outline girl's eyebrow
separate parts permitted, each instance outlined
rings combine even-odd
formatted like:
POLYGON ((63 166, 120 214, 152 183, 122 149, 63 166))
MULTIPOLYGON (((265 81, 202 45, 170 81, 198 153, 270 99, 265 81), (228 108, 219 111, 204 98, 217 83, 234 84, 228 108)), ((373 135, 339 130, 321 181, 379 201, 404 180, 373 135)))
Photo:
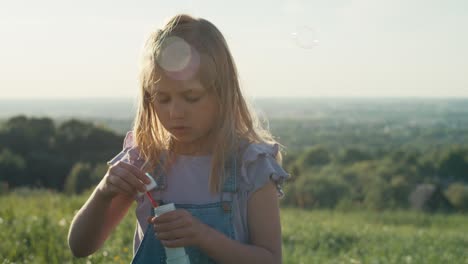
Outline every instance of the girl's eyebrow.
MULTIPOLYGON (((175 93, 183 94, 194 93, 198 92, 199 93, 204 92, 204 89, 200 87, 200 88, 196 86, 193 87, 185 89, 175 93)), ((163 90, 159 88, 156 88, 155 91, 158 94, 168 94, 171 92, 163 90)))

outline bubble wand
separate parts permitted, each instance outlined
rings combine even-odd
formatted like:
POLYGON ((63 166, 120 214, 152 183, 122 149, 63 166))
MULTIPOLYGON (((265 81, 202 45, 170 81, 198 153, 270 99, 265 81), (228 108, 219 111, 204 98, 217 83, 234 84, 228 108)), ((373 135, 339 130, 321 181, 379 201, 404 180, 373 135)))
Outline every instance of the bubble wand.
MULTIPOLYGON (((150 183, 145 186, 146 190, 146 193, 145 193, 149 199, 153 207, 153 208, 157 208, 159 205, 154 199, 151 194, 150 191, 158 186, 157 185, 157 184, 153 177, 147 172, 144 174, 149 178, 150 182, 150 183)), ((147 159, 142 166, 141 165, 140 170, 144 169, 148 162, 147 159)), ((140 193, 139 193, 140 195, 142 194, 140 193)))

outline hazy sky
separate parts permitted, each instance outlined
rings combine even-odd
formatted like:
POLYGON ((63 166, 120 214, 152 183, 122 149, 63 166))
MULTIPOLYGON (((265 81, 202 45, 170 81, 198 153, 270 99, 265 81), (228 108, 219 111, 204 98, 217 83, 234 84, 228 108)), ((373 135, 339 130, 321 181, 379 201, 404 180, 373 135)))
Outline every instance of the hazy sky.
POLYGON ((139 57, 143 43, 150 31, 160 26, 172 15, 182 12, 205 18, 214 23, 225 35, 239 69, 242 84, 248 96, 340 96, 367 96, 468 97, 468 0, 363 0, 313 1, 276 0, 198 1, 194 0, 176 1, 61 0, 23 1, 0 1, 0 98, 108 97, 135 97, 138 86, 137 81, 139 57))

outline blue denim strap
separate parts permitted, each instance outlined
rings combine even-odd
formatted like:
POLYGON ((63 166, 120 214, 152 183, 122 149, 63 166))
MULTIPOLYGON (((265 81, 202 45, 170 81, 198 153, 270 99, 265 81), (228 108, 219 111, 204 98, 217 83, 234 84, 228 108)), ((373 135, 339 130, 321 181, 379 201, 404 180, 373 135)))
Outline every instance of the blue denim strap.
POLYGON ((228 214, 232 217, 233 210, 232 209, 232 201, 234 200, 234 196, 237 191, 237 155, 232 155, 226 163, 224 173, 229 176, 225 178, 222 191, 220 193, 220 201, 223 211, 228 214))
POLYGON ((224 173, 229 175, 226 177, 223 185, 223 192, 237 192, 237 164, 237 159, 236 155, 232 155, 226 163, 224 173))

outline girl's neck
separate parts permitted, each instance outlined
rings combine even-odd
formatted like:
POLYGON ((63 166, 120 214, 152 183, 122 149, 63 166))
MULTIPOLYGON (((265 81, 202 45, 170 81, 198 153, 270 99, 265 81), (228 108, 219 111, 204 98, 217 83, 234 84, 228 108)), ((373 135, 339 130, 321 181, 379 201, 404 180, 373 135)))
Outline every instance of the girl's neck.
POLYGON ((186 149, 188 148, 181 149, 175 148, 174 147, 173 152, 178 155, 191 156, 206 156, 211 154, 213 152, 210 150, 204 150, 193 148, 195 149, 186 149))
POLYGON ((214 144, 213 143, 213 139, 211 138, 206 137, 205 139, 201 139, 196 141, 197 142, 180 142, 174 141, 173 144, 172 152, 179 155, 196 156, 204 156, 212 154, 214 144))

